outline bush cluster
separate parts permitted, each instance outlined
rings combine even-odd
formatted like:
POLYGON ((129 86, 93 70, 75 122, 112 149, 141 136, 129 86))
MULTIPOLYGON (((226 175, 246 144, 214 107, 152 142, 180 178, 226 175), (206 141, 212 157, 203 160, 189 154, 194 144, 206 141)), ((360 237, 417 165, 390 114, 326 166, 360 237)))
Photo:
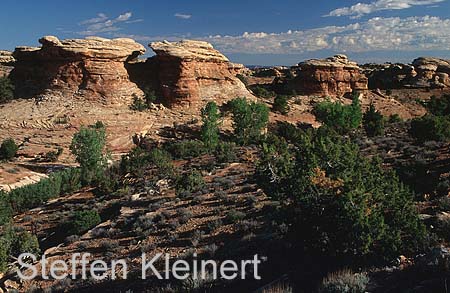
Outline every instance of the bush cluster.
POLYGON ((194 170, 185 173, 178 177, 175 183, 175 187, 177 196, 183 197, 188 196, 192 193, 200 190, 204 187, 205 183, 204 179, 200 171, 196 170, 194 170))
POLYGON ((3 227, 4 229, 0 238, 0 272, 5 272, 11 256, 16 257, 23 253, 30 253, 34 255, 40 255, 40 250, 39 243, 37 237, 18 227, 9 227, 3 227))
POLYGON ((422 117, 413 119, 411 122, 410 133, 417 141, 422 142, 433 140, 436 141, 450 141, 450 116, 437 116, 430 114, 428 114, 422 117))
POLYGON ((321 102, 315 105, 313 112, 317 119, 324 124, 335 129, 338 133, 345 134, 352 130, 357 128, 360 126, 362 119, 362 114, 360 105, 358 97, 355 95, 353 98, 351 105, 345 105, 341 103, 337 102, 335 103, 328 101, 321 102))
POLYGON ((284 115, 285 115, 289 112, 290 108, 288 104, 289 96, 283 95, 277 95, 274 100, 273 109, 276 112, 278 112, 284 115))
POLYGON ((67 224, 67 228, 70 234, 74 235, 78 235, 84 233, 90 229, 101 223, 101 218, 97 211, 93 210, 81 210, 83 211, 78 211, 74 213, 72 220, 67 224))
POLYGON ((9 138, 10 139, 5 139, 0 146, 0 160, 11 160, 16 154, 18 150, 18 147, 13 139, 9 138))
POLYGON ((379 136, 384 134, 384 118, 382 114, 378 111, 375 108, 373 104, 370 104, 370 106, 368 110, 364 113, 363 118, 363 125, 367 135, 370 137, 379 136))

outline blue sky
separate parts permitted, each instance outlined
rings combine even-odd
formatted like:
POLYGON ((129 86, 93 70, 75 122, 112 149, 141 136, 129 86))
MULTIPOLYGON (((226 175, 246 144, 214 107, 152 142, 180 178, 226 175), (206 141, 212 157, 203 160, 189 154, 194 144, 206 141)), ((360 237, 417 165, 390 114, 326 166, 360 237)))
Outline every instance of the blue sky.
POLYGON ((81 38, 91 35, 107 37, 131 37, 144 44, 157 40, 200 39, 209 41, 233 61, 248 64, 271 65, 291 65, 309 58, 324 57, 337 53, 343 53, 360 62, 411 61, 416 57, 425 55, 450 58, 450 0, 389 0, 343 1, 321 0, 310 1, 288 0, 241 0, 213 1, 193 0, 161 1, 139 0, 79 0, 75 1, 31 0, 2 0, 0 14, 0 49, 12 49, 19 45, 38 45, 37 39, 45 35, 55 35, 61 38, 81 38))

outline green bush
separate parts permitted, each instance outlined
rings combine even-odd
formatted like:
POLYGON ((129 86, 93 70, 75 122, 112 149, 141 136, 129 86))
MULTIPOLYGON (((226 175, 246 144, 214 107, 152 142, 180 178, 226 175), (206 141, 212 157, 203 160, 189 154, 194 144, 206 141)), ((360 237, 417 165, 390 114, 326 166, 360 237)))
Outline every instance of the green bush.
POLYGON ((14 86, 11 81, 8 77, 0 77, 0 104, 5 103, 13 99, 14 97, 14 86))
POLYGON ((198 157, 207 153, 207 149, 202 141, 194 140, 186 140, 184 141, 170 142, 165 145, 165 149, 176 159, 188 159, 198 157))
POLYGON ((245 145, 253 142, 257 142, 261 136, 262 131, 267 125, 269 117, 269 109, 265 104, 253 102, 249 102, 244 98, 237 98, 229 102, 228 106, 230 107, 233 118, 233 123, 234 133, 238 143, 245 145))
POLYGON ((13 139, 9 138, 10 139, 5 139, 0 146, 0 159, 5 160, 11 160, 16 154, 18 150, 18 147, 13 139))
POLYGON ((382 114, 378 111, 377 111, 372 103, 371 102, 369 109, 364 113, 363 118, 363 125, 366 132, 369 137, 384 135, 384 118, 382 114))
POLYGON ((144 91, 144 95, 145 101, 147 105, 147 107, 153 103, 155 103, 157 99, 157 97, 155 91, 148 87, 147 87, 142 91, 144 91))
POLYGON ((285 207, 286 217, 292 226, 291 240, 298 249, 309 255, 320 255, 344 262, 352 262, 389 261, 401 254, 412 254, 423 248, 427 233, 420 221, 413 200, 413 193, 403 186, 393 171, 383 169, 380 162, 376 159, 368 160, 360 154, 357 145, 324 129, 307 131, 290 145, 280 140, 266 141, 257 171, 258 181, 269 195, 279 200, 287 200, 290 204, 285 207))
POLYGON ((274 100, 273 109, 276 112, 278 112, 284 115, 286 115, 289 111, 290 109, 288 103, 289 97, 284 95, 277 95, 274 100))
POLYGON ((227 163, 233 162, 237 159, 236 150, 236 146, 234 143, 224 142, 219 142, 217 146, 214 151, 214 155, 216 159, 217 162, 222 164, 227 163))
POLYGON ((360 126, 362 119, 362 113, 358 98, 355 94, 351 105, 345 105, 339 102, 335 103, 328 101, 322 102, 315 105, 313 112, 317 119, 324 124, 335 129, 335 130, 341 134, 345 134, 352 130, 357 128, 360 126))
POLYGON ((271 91, 270 91, 265 88, 261 86, 255 86, 253 87, 252 88, 252 92, 253 92, 255 96, 262 98, 271 98, 275 96, 275 93, 271 91))
POLYGON ((437 116, 441 116, 450 115, 450 95, 445 95, 437 99, 437 97, 436 96, 432 96, 429 101, 427 101, 423 103, 424 105, 430 113, 437 116))
POLYGON ((90 229, 101 223, 101 220, 100 216, 97 211, 93 210, 82 210, 84 211, 79 211, 75 212, 75 213, 72 220, 69 224, 69 234, 80 234, 84 233, 90 229))
POLYGON ((150 151, 149 156, 150 162, 152 162, 158 169, 158 173, 160 177, 164 177, 168 176, 170 177, 174 175, 174 167, 172 163, 172 159, 169 153, 164 150, 156 148, 150 151))
POLYGON ((334 273, 328 274, 328 276, 323 279, 319 292, 324 293, 362 293, 366 292, 366 288, 369 282, 369 278, 366 274, 360 273, 354 273, 349 270, 343 270, 334 273))
POLYGON ((388 122, 391 123, 398 123, 403 121, 401 117, 397 114, 391 114, 388 119, 388 122))
POLYGON ((411 121, 411 126, 409 132, 417 141, 422 142, 433 140, 438 141, 450 141, 450 116, 436 116, 428 114, 420 118, 416 118, 411 121))
POLYGON ((147 103, 144 99, 141 98, 134 94, 132 104, 128 107, 132 110, 141 112, 147 110, 149 107, 147 103))
POLYGON ((183 174, 178 178, 177 179, 175 184, 176 192, 177 196, 181 196, 185 194, 189 194, 200 190, 204 187, 205 183, 205 182, 201 173, 202 172, 196 171, 198 170, 194 170, 183 174))
POLYGON ((81 171, 81 181, 84 187, 94 182, 99 179, 103 173, 106 163, 106 157, 104 156, 104 152, 106 141, 106 135, 103 123, 97 121, 97 125, 86 127, 82 126, 80 130, 73 137, 70 147, 71 152, 75 156, 76 160, 80 165, 81 171))
POLYGON ((220 117, 217 106, 215 102, 208 102, 206 106, 201 110, 202 121, 203 123, 201 129, 201 137, 204 144, 209 151, 211 151, 215 149, 219 141, 219 123, 218 121, 220 117))
POLYGON ((120 169, 123 174, 131 173, 137 177, 142 177, 145 168, 150 162, 150 157, 149 152, 140 147, 135 147, 126 154, 122 156, 120 164, 120 169))
POLYGON ((23 253, 30 253, 37 256, 40 254, 40 249, 38 240, 36 236, 32 235, 22 228, 6 226, 7 227, 3 227, 2 233, 0 237, 0 272, 4 272, 7 270, 7 266, 10 261, 10 257, 17 257, 23 253))

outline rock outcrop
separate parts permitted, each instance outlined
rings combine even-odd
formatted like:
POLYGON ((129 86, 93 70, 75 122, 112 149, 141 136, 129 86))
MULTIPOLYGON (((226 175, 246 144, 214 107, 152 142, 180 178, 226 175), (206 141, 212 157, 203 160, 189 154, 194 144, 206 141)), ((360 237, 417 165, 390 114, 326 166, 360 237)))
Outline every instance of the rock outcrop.
POLYGON ((3 50, 0 50, 0 77, 8 76, 10 72, 13 68, 12 66, 13 66, 15 60, 13 56, 12 57, 12 52, 3 50))
POLYGON ((211 44, 201 41, 184 40, 179 42, 154 42, 149 45, 157 55, 152 58, 152 64, 156 67, 157 77, 159 81, 159 89, 164 99, 170 106, 189 104, 187 105, 201 104, 205 101, 213 99, 220 104, 221 102, 238 97, 250 97, 252 96, 241 81, 235 76, 244 70, 244 66, 231 63, 223 54, 213 48, 211 44))
POLYGON ((57 38, 52 36, 45 36, 38 41, 43 45, 39 48, 29 47, 17 47, 13 55, 16 60, 15 67, 11 73, 11 77, 16 84, 16 95, 20 97, 30 97, 45 93, 59 92, 67 96, 80 96, 87 99, 101 99, 107 102, 112 100, 130 96, 134 94, 142 94, 141 90, 129 80, 129 75, 125 67, 126 62, 137 57, 145 52, 145 48, 133 40, 124 38, 110 39, 91 37, 84 39, 70 39, 61 41, 57 38))
POLYGON ((450 80, 449 76, 450 72, 450 60, 439 59, 435 58, 421 57, 414 60, 411 65, 409 64, 401 64, 365 65, 366 74, 369 79, 369 88, 374 89, 391 89, 414 88, 445 88, 450 87, 450 80))
POLYGON ((310 95, 331 96, 342 96, 355 90, 367 90, 368 86, 368 81, 365 75, 361 71, 360 67, 354 62, 349 61, 345 55, 338 55, 325 59, 316 59, 308 60, 297 65, 295 76, 289 83, 289 88, 300 94, 310 95))

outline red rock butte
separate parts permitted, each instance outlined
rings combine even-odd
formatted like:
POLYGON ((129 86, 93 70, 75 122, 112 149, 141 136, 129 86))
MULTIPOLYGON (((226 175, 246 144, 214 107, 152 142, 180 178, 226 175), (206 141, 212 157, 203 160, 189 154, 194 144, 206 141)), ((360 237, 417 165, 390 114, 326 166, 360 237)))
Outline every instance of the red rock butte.
POLYGON ((13 55, 16 60, 15 66, 10 75, 16 86, 16 94, 20 97, 28 97, 46 93, 55 94, 59 92, 67 96, 78 96, 90 99, 103 99, 107 101, 135 94, 142 94, 142 91, 134 83, 130 82, 128 73, 125 67, 125 62, 138 56, 145 52, 145 47, 131 39, 121 38, 112 40, 98 37, 91 37, 84 39, 70 39, 61 41, 57 38, 52 36, 45 36, 38 41, 43 45, 39 48, 31 47, 17 47, 13 55))

